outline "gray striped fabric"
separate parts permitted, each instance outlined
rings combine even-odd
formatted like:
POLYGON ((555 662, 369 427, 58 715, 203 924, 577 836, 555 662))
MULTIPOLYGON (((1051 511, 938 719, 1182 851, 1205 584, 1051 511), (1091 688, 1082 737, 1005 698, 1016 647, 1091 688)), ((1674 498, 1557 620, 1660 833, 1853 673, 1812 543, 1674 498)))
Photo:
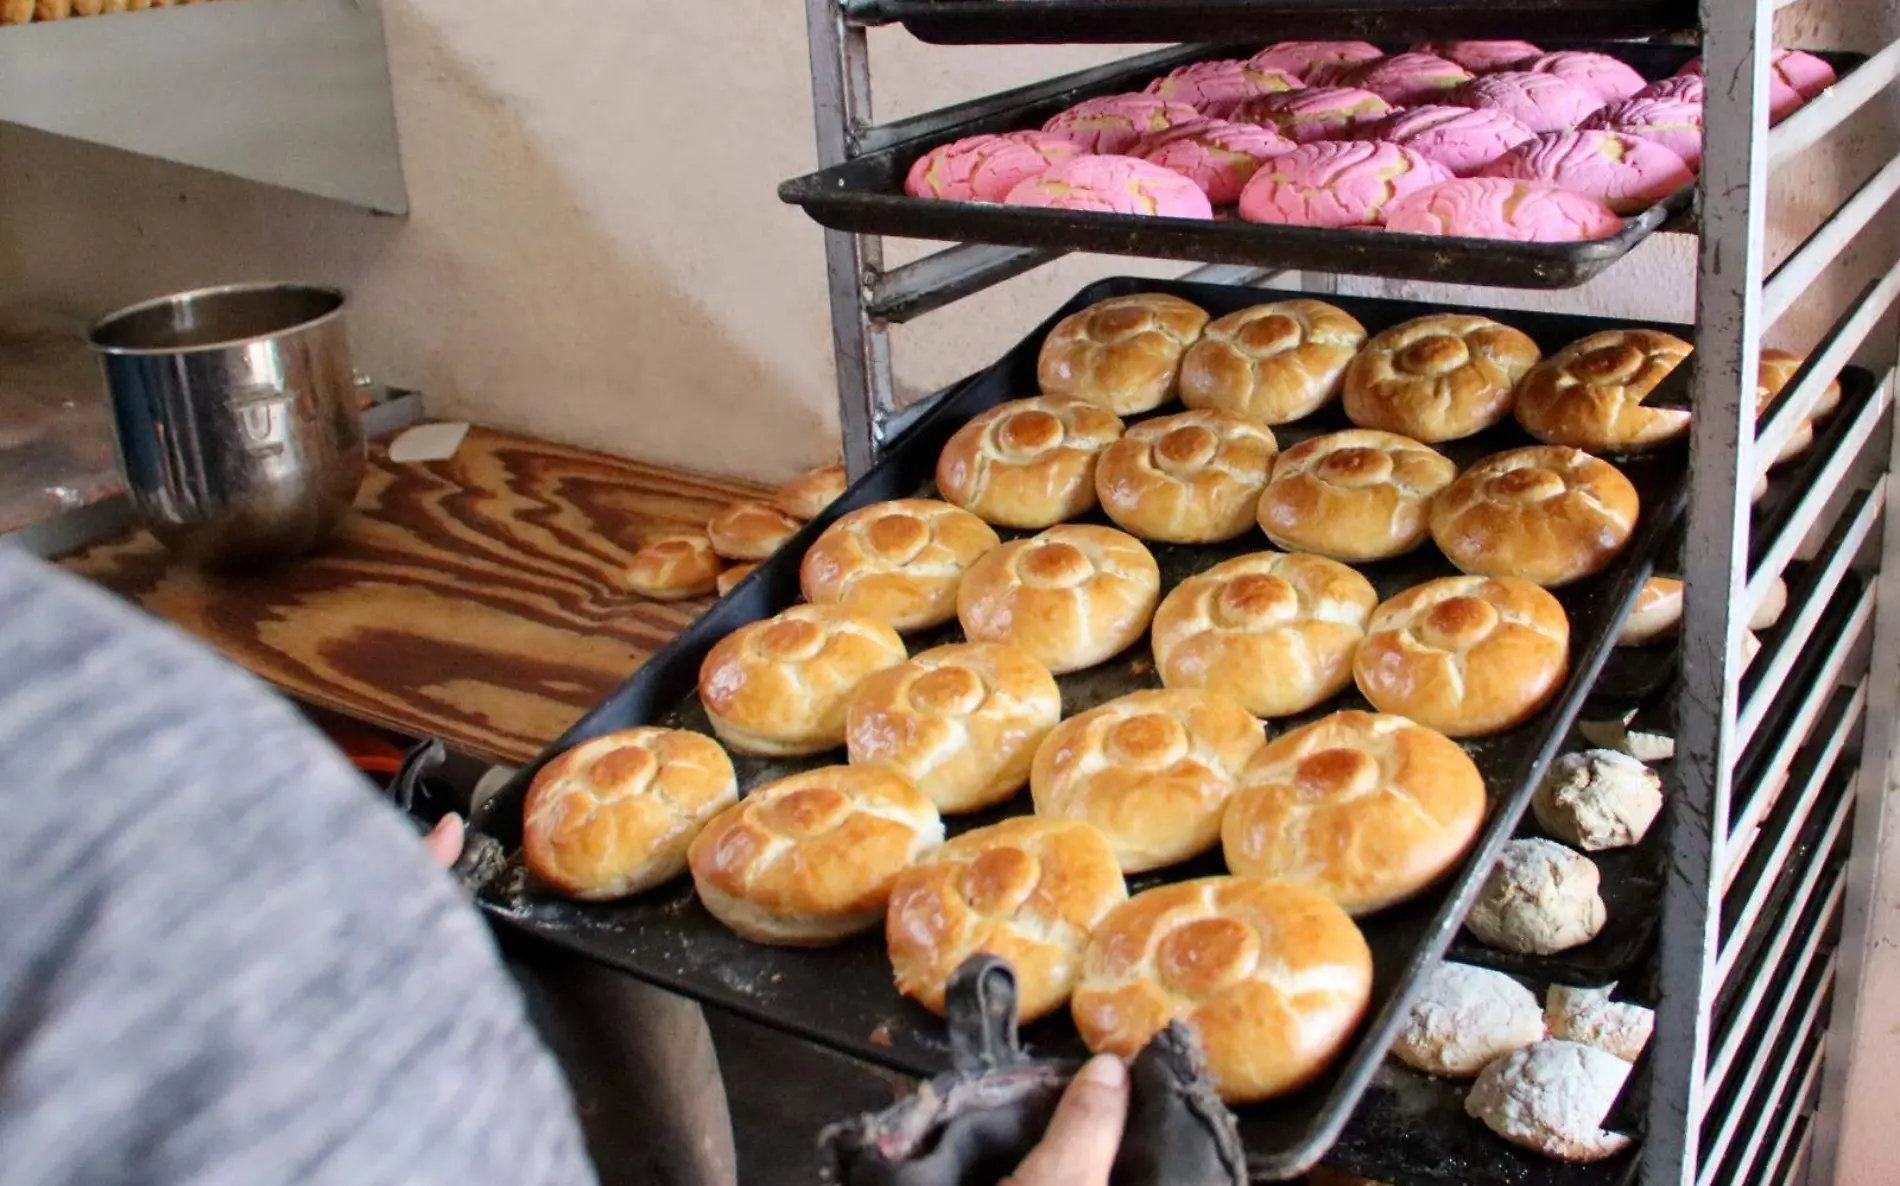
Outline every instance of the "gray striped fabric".
POLYGON ((0 1186, 208 1183, 463 1186, 593 1182, 564 1082, 527 1022, 482 923, 445 874, 432 868, 412 830, 283 700, 192 642, 93 589, 0 546, 0 1186))

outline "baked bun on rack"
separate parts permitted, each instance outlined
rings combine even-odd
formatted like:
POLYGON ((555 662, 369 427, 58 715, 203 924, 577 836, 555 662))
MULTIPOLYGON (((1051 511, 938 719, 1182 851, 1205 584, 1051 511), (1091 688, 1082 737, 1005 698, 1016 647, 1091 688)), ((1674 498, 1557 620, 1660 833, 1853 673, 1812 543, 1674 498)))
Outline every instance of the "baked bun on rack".
MULTIPOLYGON (((1758 418, 1766 421, 1770 409, 1779 399, 1806 361, 1803 357, 1779 349, 1765 348, 1760 352, 1756 409, 1758 418)), ((1835 378, 1816 402, 1815 408, 1790 436, 1776 456, 1774 464, 1781 465, 1801 455, 1812 445, 1814 437, 1814 422, 1833 410, 1840 400, 1840 382, 1835 378)))
POLYGON ((624 582, 633 591, 653 601, 675 601, 699 597, 714 592, 723 566, 705 533, 682 530, 660 535, 643 544, 630 561, 623 575, 624 582))
POLYGON ((1644 450, 1684 435, 1688 429, 1691 414, 1685 409, 1651 407, 1643 402, 1656 386, 1692 353, 1691 345, 1669 334, 1645 329, 1601 332, 1571 344, 1530 371, 1518 387, 1515 409, 1519 425, 1540 441, 1603 453, 1624 453, 1644 450))
POLYGON ((1680 579, 1664 576, 1649 578, 1639 593, 1635 607, 1621 629, 1615 644, 1620 647, 1645 646, 1675 634, 1680 624, 1684 584, 1680 579))
POLYGON ((1550 588, 1599 573, 1629 542, 1639 514, 1638 494, 1633 486, 1617 467, 1572 447, 1548 446, 1512 450, 1480 460, 1437 496, 1431 510, 1431 532, 1440 549, 1459 569, 1471 574, 1521 578, 1550 588))
POLYGON ((1147 628, 1159 597, 1160 571, 1153 557, 1139 541, 1116 529, 1086 525, 1065 525, 990 550, 966 572, 958 597, 958 619, 970 640, 1011 644, 1058 675, 1102 663, 1134 643, 1147 628))
POLYGON ((1234 873, 1302 884, 1327 896, 1353 916, 1378 911, 1415 895, 1455 866, 1475 840, 1486 810, 1484 779, 1464 750, 1441 734, 1401 717, 1347 710, 1283 734, 1254 756, 1222 822, 1222 840, 1227 867, 1234 873))
POLYGON ((758 562, 766 559, 798 530, 800 523, 772 505, 761 502, 739 502, 727 506, 709 521, 707 531, 713 550, 729 560, 758 562))
POLYGON ((1230 1103, 1248 1103, 1284 1095, 1312 1081, 1341 1050, 1361 1019, 1371 995, 1372 960, 1362 933, 1338 906, 1314 891, 1285 883, 1245 877, 1217 877, 1160 886, 1135 896, 1104 918, 1091 938, 1071 1008, 1076 1025, 1090 1049, 1131 1058, 1165 1025, 1178 1019, 1197 1034, 1220 1095, 1230 1103))
POLYGON ((976 559, 1000 542, 996 532, 978 516, 934 499, 904 499, 874 504, 849 513, 830 525, 806 553, 801 566, 801 584, 806 599, 813 604, 832 604, 885 621, 902 632, 938 626, 955 618, 957 591, 965 572, 976 559))
POLYGON ((1227 411, 1191 411, 1137 423, 1103 453, 1095 475, 1096 490, 1103 509, 1119 525, 1142 539, 1189 544, 1221 542, 1242 534, 1254 525, 1255 507, 1271 473, 1277 445, 1270 428, 1227 411))
POLYGON ((719 573, 716 580, 716 588, 718 596, 723 597, 727 595, 759 566, 756 562, 731 565, 719 573))
POLYGON ((1250 307, 1209 322, 1200 340, 1188 350, 1181 367, 1180 394, 1188 408, 1230 411, 1272 425, 1284 424, 1315 412, 1337 394, 1346 367, 1366 340, 1365 327, 1341 309, 1317 300, 1302 298, 1250 307))
POLYGON ((1094 474, 1101 452, 1123 434, 1121 419, 1097 406, 1071 397, 1038 397, 999 404, 966 423, 946 445, 938 461, 936 480, 942 498, 998 526, 1022 529, 1041 529, 1083 513, 1095 506, 1094 474))
POLYGON ((816 517, 845 492, 847 484, 845 467, 839 463, 810 470, 788 481, 779 487, 773 497, 773 505, 786 515, 801 521, 808 521, 816 517))
POLYGON ((775 756, 814 754, 844 744, 846 708, 858 685, 871 674, 906 661, 905 644, 892 628, 881 621, 831 606, 799 605, 772 617, 744 625, 712 647, 701 666, 698 690, 712 726, 721 740, 738 752, 775 756))
POLYGON ((1059 723, 1039 747, 1032 767, 1031 788, 1037 815, 1090 822, 1105 835, 1124 873, 1137 873, 1175 864, 1205 852, 1218 842, 1221 817, 1243 767, 1264 742, 1264 727, 1238 704, 1202 691, 1136 691, 1059 723))
POLYGON ((1230 559, 1187 579, 1172 590, 1156 612, 1152 632, 1156 668, 1169 688, 1204 690, 1234 700, 1258 717, 1278 717, 1304 711, 1345 690, 1352 683, 1352 659, 1378 599, 1372 584, 1351 568, 1327 558, 1293 553, 1262 552, 1230 559))
POLYGON ((1089 934, 1109 911, 1127 900, 1126 886, 1105 838, 1087 823, 1031 817, 1017 817, 963 834, 898 876, 884 928, 897 989, 941 1016, 945 1010, 945 992, 950 978, 968 957, 982 952, 1008 960, 1015 972, 1021 1021, 1027 1023, 1065 1006, 1079 977, 1089 934))
POLYGON ((1193 303, 1167 294, 1143 293, 1105 299, 1060 321, 1043 342, 1038 360, 1038 383, 1044 395, 1077 397, 1120 415, 1149 411, 1173 399, 1183 352, 1198 339, 1209 315, 1193 303))
POLYGON ((1342 403, 1347 416, 1358 426, 1402 434, 1426 444, 1472 436, 1509 416, 1516 384, 1541 358, 1541 351, 1528 335, 1489 318, 1470 314, 1443 313, 1412 320, 1378 333, 1362 349, 1345 372, 1342 403))
POLYGON ((1257 508, 1257 520, 1270 541, 1290 551, 1310 552, 1346 562, 1363 562, 1393 557, 1410 551, 1429 539, 1429 514, 1433 499, 1458 476, 1456 464, 1436 451, 1404 436, 1379 430, 1355 429, 1312 438, 1287 449, 1275 462, 1273 478, 1264 491, 1257 508))
POLYGON ((1432 580, 1402 592, 1377 607, 1353 663, 1359 691, 1381 712, 1400 715, 1452 737, 1474 737, 1502 731, 1523 722, 1558 692, 1568 668, 1569 623, 1562 606, 1550 593, 1529 582, 1514 579, 1467 576, 1432 580))
POLYGON ((607 734, 573 747, 546 764, 533 779, 524 804, 523 856, 533 875, 571 897, 586 900, 606 900, 636 894, 686 872, 688 846, 708 819, 738 800, 733 764, 718 744, 700 734, 676 729, 640 727, 607 734))
POLYGON ((942 845, 942 821, 928 799, 899 774, 885 768, 833 766, 798 773, 760 787, 710 821, 690 846, 689 861, 699 898, 713 916, 746 939, 772 945, 811 946, 830 944, 880 924, 896 877, 915 860, 942 845))
POLYGON ((980 642, 936 647, 868 677, 859 687, 848 709, 846 741, 852 765, 884 764, 904 774, 946 814, 974 811, 1008 800, 1027 783, 1035 750, 1061 717, 1061 697, 1055 681, 1045 668, 1011 646, 980 642))

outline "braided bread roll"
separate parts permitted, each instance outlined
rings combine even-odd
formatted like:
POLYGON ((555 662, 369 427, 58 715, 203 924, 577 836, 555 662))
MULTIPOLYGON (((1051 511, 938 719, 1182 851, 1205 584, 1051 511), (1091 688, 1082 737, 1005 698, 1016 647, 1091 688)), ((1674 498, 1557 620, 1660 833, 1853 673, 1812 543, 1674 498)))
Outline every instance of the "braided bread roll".
POLYGON ((1257 519, 1264 533, 1279 547, 1356 563, 1388 558, 1409 552, 1429 538, 1429 513, 1434 498, 1457 477, 1457 465, 1431 448, 1395 433, 1359 428, 1313 438, 1287 449, 1275 462, 1273 477, 1258 502, 1257 519))
POLYGON ((967 571, 958 594, 958 619, 970 640, 1011 644, 1058 675, 1106 661, 1138 640, 1147 628, 1159 597, 1160 571, 1151 553, 1135 538, 1111 528, 1067 524, 990 550, 967 571))
POLYGON ((1001 541, 994 530, 979 517, 943 502, 926 499, 902 499, 875 504, 847 514, 828 527, 807 552, 800 569, 803 594, 812 604, 833 604, 886 622, 899 631, 922 630, 942 624, 955 618, 957 592, 966 571, 974 561, 1001 541))
POLYGON ((1173 398, 1184 351, 1199 338, 1209 314, 1191 302, 1166 294, 1146 293, 1110 298, 1062 319, 1044 340, 1038 359, 1038 384, 1045 395, 1080 398, 1121 416, 1151 410, 1173 398))
POLYGON ((623 575, 624 582, 635 592, 654 601, 675 601, 704 596, 715 591, 723 566, 705 533, 681 531, 663 535, 644 544, 635 554, 623 575))
POLYGON ((1122 435, 1123 423, 1111 413, 1073 397, 1038 397, 999 404, 969 421, 948 441, 939 458, 935 479, 943 498, 997 526, 1037 530, 1081 514, 1095 506, 1094 474, 1101 452, 1122 435))
POLYGON ((723 742, 740 753, 793 756, 820 752, 844 744, 848 701, 866 676, 906 661, 905 645, 895 631, 883 622, 831 606, 801 605, 739 628, 714 646, 703 661, 699 677, 699 693, 713 728, 723 742))
POLYGON ((707 524, 707 533, 716 554, 731 560, 755 562, 766 560, 799 529, 800 523, 772 505, 764 502, 746 501, 729 505, 716 514, 707 524))
POLYGON ((1669 334, 1645 329, 1596 333, 1570 345, 1532 369, 1518 387, 1515 410, 1519 424, 1539 441, 1598 452, 1634 452, 1654 447, 1687 433, 1691 414, 1685 409, 1650 407, 1643 402, 1650 392, 1693 351, 1691 345, 1669 334))
POLYGON ((1409 321, 1376 334, 1350 364, 1343 380, 1343 407, 1355 425, 1402 434, 1428 444, 1463 438, 1495 425, 1510 414, 1516 383, 1541 359, 1541 351, 1528 335, 1483 316, 1446 312, 1409 321))
POLYGON ((1635 488, 1617 467, 1572 447, 1526 447, 1494 455, 1473 465, 1434 499, 1431 512, 1431 532, 1440 549, 1460 570, 1479 575, 1522 578, 1550 588, 1600 572, 1630 542, 1640 510, 1635 488))
POLYGON ((1183 359, 1179 384, 1181 398, 1189 408, 1231 411, 1274 426, 1314 413, 1338 392, 1346 367, 1366 340, 1365 327, 1344 311, 1320 301, 1304 298, 1258 305, 1211 321, 1183 359))
POLYGON ((1194 411, 1147 420, 1133 426, 1103 453, 1094 478, 1102 508, 1120 526, 1143 539, 1188 544, 1219 542, 1239 536, 1253 526, 1255 507, 1271 473, 1277 445, 1270 428, 1226 411, 1194 411))

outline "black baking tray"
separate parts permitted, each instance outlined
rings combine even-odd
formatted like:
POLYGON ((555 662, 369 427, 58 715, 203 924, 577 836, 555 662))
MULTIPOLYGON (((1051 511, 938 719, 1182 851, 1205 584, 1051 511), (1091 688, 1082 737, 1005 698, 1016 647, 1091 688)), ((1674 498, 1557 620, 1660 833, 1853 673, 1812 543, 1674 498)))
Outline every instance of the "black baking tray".
MULTIPOLYGON (((921 117, 933 130, 889 147, 781 184, 778 194, 828 228, 864 234, 1090 252, 1531 289, 1565 288, 1587 282, 1678 216, 1683 227, 1696 190, 1687 186, 1661 203, 1626 219, 1622 230, 1610 238, 1578 243, 1533 243, 1389 233, 1379 229, 1332 229, 1248 223, 1221 211, 1213 221, 1043 209, 909 197, 902 191, 905 178, 914 160, 941 144, 973 134, 1039 127, 1051 116, 1087 98, 1140 89, 1150 80, 1191 61, 1248 55, 1255 47, 1197 45, 1075 73, 921 117)), ((1693 46, 1628 42, 1567 42, 1563 48, 1587 48, 1615 54, 1651 80, 1672 75, 1698 54, 1693 46)), ((1864 59, 1861 55, 1822 54, 1843 75, 1864 59)), ((1000 9, 1023 0, 993 0, 1000 9)), ((1112 9, 1119 1, 1092 6, 1112 9)))
MULTIPOLYGON (((1491 861, 1523 812, 1529 792, 1560 745, 1684 500, 1680 450, 1624 461, 1645 503, 1636 537, 1610 570, 1559 592, 1572 619, 1572 674, 1558 700, 1523 728, 1467 744, 1492 793, 1486 830, 1458 874, 1412 902, 1361 921, 1375 957, 1374 993, 1367 1020, 1355 1041, 1313 1087, 1269 1105, 1241 1110, 1252 1172, 1264 1180, 1295 1176, 1326 1151, 1379 1066, 1417 978, 1438 960, 1491 861)), ((485 883, 477 897, 491 916, 595 960, 862 1059, 920 1077, 944 1070, 949 1056, 941 1021, 894 992, 880 934, 817 951, 790 951, 748 944, 706 914, 685 879, 618 904, 575 904, 538 889, 517 865, 485 883)), ((484 807, 473 825, 512 853, 519 847, 521 806, 531 777, 549 757, 600 733, 649 722, 710 731, 695 693, 698 665, 712 645, 732 630, 798 601, 799 558, 824 527, 848 510, 928 489, 938 451, 957 427, 990 405, 1035 392, 1035 361, 1042 339, 1060 316, 1110 296, 1151 290, 1181 295, 1218 314, 1297 293, 1124 278, 1091 284, 993 367, 957 385, 892 447, 886 459, 608 699, 520 772, 484 807)), ((1066 712, 1072 713, 1139 687, 1157 686, 1145 645, 1100 667, 1060 678, 1066 712)), ((1269 549, 1265 539, 1252 535, 1230 545, 1204 548, 1155 547, 1165 587, 1232 555, 1269 549)), ((1551 351, 1589 333, 1633 323, 1525 312, 1500 313, 1551 351)), ((1428 546, 1407 557, 1361 568, 1383 595, 1454 570, 1428 546)), ((1404 301, 1337 298, 1372 331, 1442 308, 1404 301)), ((837 753, 789 761, 734 755, 743 790, 798 769, 841 761, 837 753)), ((1028 1028, 1027 1043, 1043 1054, 1080 1054, 1080 1043, 1066 1014, 1028 1028)), ((1460 462, 1529 441, 1510 423, 1444 449, 1460 462)), ((1337 406, 1275 432, 1285 443, 1348 426, 1337 406)), ((1131 879, 1131 889, 1222 871, 1218 853, 1189 865, 1131 879)), ((996 811, 950 820, 952 834, 1028 808, 1026 795, 996 811)), ((1362 702, 1352 692, 1303 717, 1276 724, 1275 731, 1362 702)), ((913 651, 959 637, 954 626, 908 639, 913 651)))
POLYGON ((936 44, 1079 43, 1139 44, 1166 41, 1275 40, 1295 35, 1307 39, 1409 40, 1415 38, 1519 38, 1634 37, 1694 28, 1699 16, 1691 0, 1369 0, 874 0, 852 5, 853 16, 872 21, 901 22, 915 38, 936 44))

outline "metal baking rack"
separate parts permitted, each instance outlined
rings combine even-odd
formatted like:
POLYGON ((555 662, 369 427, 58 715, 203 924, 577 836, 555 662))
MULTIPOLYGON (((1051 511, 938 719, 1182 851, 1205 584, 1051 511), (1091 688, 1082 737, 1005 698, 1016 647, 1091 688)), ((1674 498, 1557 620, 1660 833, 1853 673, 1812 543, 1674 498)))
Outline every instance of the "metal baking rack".
MULTIPOLYGON (((1881 563, 1900 549, 1891 416, 1895 347, 1884 327, 1900 290, 1900 260, 1892 259, 1810 352, 1812 361, 1758 430, 1748 431, 1760 341, 1900 194, 1900 155, 1886 161, 1771 273, 1764 262, 1769 171, 1814 148, 1865 106, 1889 98, 1900 68, 1898 41, 1770 132, 1765 62, 1774 13, 1792 0, 1701 0, 1697 13, 1710 86, 1699 198, 1697 354, 1685 571, 1688 589, 1674 716, 1677 738, 1659 949, 1650 969, 1661 1011, 1655 1039, 1616 1115, 1644 1130, 1640 1157, 1615 1177, 1654 1186, 1830 1182, 1859 999, 1900 681, 1900 564, 1881 563), (1811 482, 1751 529, 1748 495, 1758 472, 1796 430, 1843 363, 1876 359, 1877 389, 1825 437, 1811 482), (1775 577, 1803 559, 1784 617, 1744 677, 1738 655, 1745 623, 1775 577)), ((1062 251, 961 244, 887 270, 878 238, 825 231, 845 460, 855 475, 923 409, 895 405, 888 329, 1050 262, 1062 251)), ((882 126, 872 122, 868 27, 903 18, 927 41, 1108 40, 1075 32, 1076 4, 993 0, 994 26, 974 1, 806 0, 820 168, 834 167, 947 126, 941 112, 882 126)), ((1285 3, 1237 4, 1192 5, 1208 26, 1115 26, 1116 39, 1151 41, 1357 36, 1341 13, 1377 11, 1377 31, 1389 38, 1451 32, 1443 23, 1406 27, 1391 4, 1316 4, 1311 22, 1289 17, 1285 3)), ((1385 1158, 1350 1128, 1338 1148, 1352 1170, 1388 1169, 1387 1180, 1478 1182, 1454 1166, 1406 1166, 1403 1152, 1385 1158)), ((1266 258, 1188 273, 1194 279, 1253 284, 1282 271, 1283 261, 1266 258)), ((1529 1159, 1512 1182, 1606 1181, 1605 1174, 1529 1159)), ((1871 29, 1882 13, 1875 0, 1843 0, 1842 9, 1871 29)), ((1571 5, 1555 0, 1534 6, 1547 23, 1571 5)), ((1459 33, 1498 35, 1476 15, 1459 33)), ((1305 288, 1325 290, 1329 279, 1305 273, 1305 288)), ((1410 6, 1436 21, 1441 5, 1410 6)))

